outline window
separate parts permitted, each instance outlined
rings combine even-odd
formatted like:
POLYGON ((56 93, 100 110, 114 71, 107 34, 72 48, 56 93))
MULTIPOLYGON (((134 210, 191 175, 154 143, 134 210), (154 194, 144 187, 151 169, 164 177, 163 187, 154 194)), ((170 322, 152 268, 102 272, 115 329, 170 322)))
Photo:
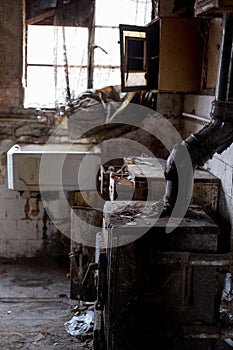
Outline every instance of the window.
MULTIPOLYGON (((65 62, 64 63, 63 36, 62 27, 49 26, 31 25, 28 29, 27 69, 27 86, 25 90, 25 105, 28 107, 38 106, 54 108, 55 102, 64 103, 66 98, 67 80, 65 62)), ((68 64, 68 73, 71 98, 75 97, 77 91, 85 91, 87 84, 87 54, 88 32, 87 28, 66 27, 65 32, 66 48, 68 64)))
MULTIPOLYGON (((26 66, 25 107, 40 107, 53 108, 58 105, 66 103, 68 92, 71 99, 75 99, 82 92, 87 91, 88 71, 89 67, 88 62, 88 48, 89 44, 88 35, 88 28, 84 27, 58 27, 50 25, 42 25, 35 24, 27 26, 27 49, 26 66)), ((94 33, 93 87, 98 89, 105 86, 121 84, 120 61, 119 28, 120 23, 143 25, 150 22, 152 2, 151 0, 96 0, 96 9, 94 33)), ((131 64, 143 66, 143 58, 140 59, 131 64)), ((142 42, 134 43, 136 45, 142 52, 142 42)), ((130 41, 128 45, 134 45, 130 41)))

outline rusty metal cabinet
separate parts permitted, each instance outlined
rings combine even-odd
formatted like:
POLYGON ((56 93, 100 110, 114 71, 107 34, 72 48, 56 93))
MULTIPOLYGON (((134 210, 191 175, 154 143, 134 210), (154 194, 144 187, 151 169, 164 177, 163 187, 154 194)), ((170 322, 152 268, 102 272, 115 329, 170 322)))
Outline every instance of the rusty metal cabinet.
MULTIPOLYGON (((106 204, 104 239, 106 243, 104 268, 99 267, 99 273, 105 276, 105 282, 102 286, 102 317, 104 345, 95 349, 120 350, 132 350, 150 348, 163 349, 167 343, 170 349, 192 349, 193 344, 199 344, 198 349, 204 349, 204 344, 208 347, 212 340, 199 341, 202 333, 204 338, 213 338, 213 332, 216 339, 222 329, 216 326, 224 276, 224 271, 228 271, 232 257, 226 254, 216 254, 216 246, 210 246, 219 233, 219 227, 204 213, 199 211, 194 208, 174 231, 174 237, 165 235, 166 222, 160 218, 154 226, 148 224, 151 219, 144 216, 142 221, 136 214, 134 220, 137 224, 128 224, 132 220, 125 217, 124 213, 131 211, 127 207, 127 202, 122 201, 114 204, 110 202, 106 204), (179 348, 175 348, 171 338, 188 343, 179 348), (201 232, 203 236, 202 246, 193 238, 201 232), (182 247, 185 237, 185 232, 189 234, 187 247, 182 247), (184 340, 188 337, 193 338, 190 342, 184 340), (140 234, 140 229, 145 229, 144 234, 140 234), (113 212, 111 216, 111 207, 115 207, 113 212), (198 219, 200 225, 195 225, 198 219), (180 241, 175 239, 180 236, 180 241)), ((138 202, 134 203, 138 207, 145 202, 138 202)))

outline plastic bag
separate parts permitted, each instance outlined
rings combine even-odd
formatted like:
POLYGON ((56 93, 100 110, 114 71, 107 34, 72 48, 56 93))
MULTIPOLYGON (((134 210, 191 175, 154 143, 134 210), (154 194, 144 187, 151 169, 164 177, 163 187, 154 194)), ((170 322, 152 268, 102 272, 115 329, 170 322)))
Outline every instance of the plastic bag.
POLYGON ((222 294, 221 302, 219 311, 219 315, 220 319, 226 323, 233 323, 233 296, 232 281, 232 277, 231 273, 226 273, 225 278, 224 288, 222 294))
POLYGON ((94 311, 90 310, 89 310, 84 313, 84 314, 77 316, 73 316, 71 320, 66 322, 64 325, 67 332, 71 335, 76 336, 80 336, 85 335, 85 334, 93 329, 94 319, 94 311))

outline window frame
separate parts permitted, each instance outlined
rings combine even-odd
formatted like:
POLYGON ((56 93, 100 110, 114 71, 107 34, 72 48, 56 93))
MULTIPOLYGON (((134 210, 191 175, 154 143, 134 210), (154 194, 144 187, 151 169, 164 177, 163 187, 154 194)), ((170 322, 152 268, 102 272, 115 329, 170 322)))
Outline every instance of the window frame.
MULTIPOLYGON (((121 50, 119 46, 119 64, 95 64, 95 50, 99 48, 95 43, 95 33, 98 28, 108 29, 119 29, 120 25, 101 25, 100 21, 96 25, 96 2, 97 1, 93 0, 94 5, 92 24, 89 20, 89 24, 85 24, 81 20, 79 27, 84 27, 88 29, 88 41, 87 45, 88 53, 87 64, 83 65, 78 64, 76 65, 69 64, 69 67, 73 68, 82 69, 82 68, 87 70, 86 74, 87 76, 87 83, 86 90, 95 88, 95 79, 94 75, 97 69, 101 69, 109 72, 117 72, 119 69, 119 84, 109 82, 109 85, 122 85, 121 70, 121 58, 120 52, 121 50)), ((28 68, 33 66, 40 67, 56 67, 52 64, 28 63, 27 57, 28 45, 28 25, 32 25, 34 24, 43 26, 48 25, 52 25, 54 16, 56 12, 56 8, 51 8, 53 9, 49 9, 42 14, 37 15, 37 13, 32 11, 28 16, 26 20, 25 33, 25 56, 24 75, 25 87, 28 87, 28 68)), ((34 102, 26 101, 24 97, 24 107, 26 103, 31 107, 34 102)), ((47 108, 52 108, 56 107, 56 97, 51 103, 55 106, 47 108)), ((59 68, 63 68, 65 64, 57 64, 56 66, 59 68)), ((116 75, 115 77, 113 81, 117 81, 116 75)), ((76 27, 69 24, 65 26, 69 26, 76 27)), ((49 102, 45 101, 46 106, 49 102)), ((73 4, 68 4, 67 9, 68 7, 73 4)), ((120 37, 118 43, 120 45, 120 37)), ((58 26, 62 26, 59 23, 58 26)), ((80 92, 78 90, 77 94, 80 92)), ((101 72, 98 74, 102 74, 101 72)))

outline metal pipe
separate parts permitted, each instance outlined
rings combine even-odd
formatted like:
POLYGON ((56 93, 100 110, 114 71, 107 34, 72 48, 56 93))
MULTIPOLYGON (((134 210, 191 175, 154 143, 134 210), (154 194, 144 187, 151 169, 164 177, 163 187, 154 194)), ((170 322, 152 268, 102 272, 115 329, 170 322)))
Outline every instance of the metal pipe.
MULTIPOLYGON (((233 142, 233 13, 225 12, 223 16, 223 22, 222 39, 219 62, 218 75, 216 89, 215 99, 212 104, 211 117, 211 121, 197 133, 191 135, 185 140, 181 144, 175 145, 167 160, 165 168, 166 188, 164 199, 164 207, 161 216, 166 216, 171 215, 178 195, 178 191, 182 190, 182 184, 179 184, 177 168, 182 167, 187 173, 190 178, 186 183, 189 184, 194 171, 197 166, 203 166, 216 153, 220 154, 230 146, 233 142), (193 170, 187 168, 179 154, 183 148, 187 149, 189 153, 193 170)), ((187 191, 186 187, 183 191, 187 191)))

